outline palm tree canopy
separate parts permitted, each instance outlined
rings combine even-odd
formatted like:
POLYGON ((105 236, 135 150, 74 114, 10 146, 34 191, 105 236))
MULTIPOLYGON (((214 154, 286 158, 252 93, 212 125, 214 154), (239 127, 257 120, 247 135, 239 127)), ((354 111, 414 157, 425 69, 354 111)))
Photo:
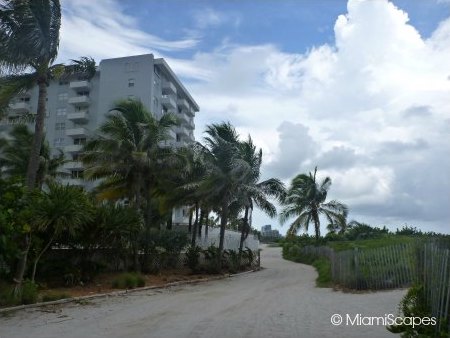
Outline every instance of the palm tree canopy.
POLYGON ((54 62, 57 56, 59 44, 59 34, 61 22, 61 8, 59 0, 2 0, 0 3, 0 70, 12 73, 25 70, 30 67, 39 72, 40 69, 43 65, 47 67, 54 62))
POLYGON ((117 102, 108 115, 106 121, 99 129, 99 134, 86 145, 84 149, 82 159, 86 166, 85 177, 89 179, 104 179, 98 189, 103 192, 102 197, 115 199, 127 197, 131 199, 143 193, 146 188, 145 182, 155 183, 155 175, 162 170, 167 163, 167 159, 173 156, 172 149, 162 146, 163 142, 168 139, 169 128, 177 124, 175 118, 172 114, 165 114, 158 120, 151 114, 139 100, 122 100, 117 102))
POLYGON ((280 221, 282 224, 292 217, 296 217, 288 231, 289 234, 296 234, 302 227, 307 231, 311 222, 315 223, 316 229, 316 238, 320 233, 320 226, 319 215, 325 216, 330 224, 334 224, 341 221, 342 217, 346 217, 348 213, 348 209, 346 205, 334 200, 325 203, 327 197, 328 191, 331 185, 331 179, 327 176, 320 182, 316 181, 317 166, 314 173, 304 174, 299 174, 293 179, 285 197, 283 201, 284 208, 280 216, 280 221))

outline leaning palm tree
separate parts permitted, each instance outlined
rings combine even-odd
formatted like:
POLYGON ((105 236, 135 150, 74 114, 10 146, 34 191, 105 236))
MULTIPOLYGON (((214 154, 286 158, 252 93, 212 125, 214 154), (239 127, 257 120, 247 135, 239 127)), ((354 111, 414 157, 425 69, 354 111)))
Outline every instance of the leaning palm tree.
POLYGON ((244 209, 244 216, 241 229, 241 233, 239 249, 240 255, 243 248, 243 244, 249 233, 251 228, 249 221, 252 212, 255 205, 270 217, 275 217, 277 213, 274 205, 268 200, 268 196, 274 198, 280 201, 284 198, 286 192, 284 185, 279 179, 271 178, 260 182, 262 158, 262 150, 257 151, 256 147, 253 142, 250 135, 247 140, 239 143, 239 152, 240 156, 249 166, 251 174, 247 176, 248 179, 240 187, 239 195, 241 204, 244 209))
MULTIPOLYGON (((239 187, 246 181, 251 174, 251 169, 248 163, 239 157, 238 135, 233 126, 229 123, 207 125, 205 141, 205 146, 203 147, 207 173, 205 177, 199 185, 199 192, 206 195, 209 202, 216 205, 220 215, 220 220, 219 257, 222 257, 224 243, 225 229, 228 221, 230 205, 238 198, 239 187)), ((218 266, 221 267, 221 259, 219 259, 218 266)))
POLYGON ((5 0, 0 3, 0 68, 6 75, 0 80, 0 106, 5 107, 14 96, 37 85, 39 90, 39 94, 34 136, 31 149, 27 170, 26 182, 29 190, 35 187, 39 163, 39 155, 43 138, 44 120, 46 107, 47 87, 52 73, 57 73, 63 70, 59 65, 52 67, 57 55, 59 43, 59 33, 61 21, 61 9, 59 0, 5 0))
POLYGON ((327 194, 331 184, 331 180, 328 176, 319 183, 316 179, 317 166, 313 173, 297 175, 293 180, 282 203, 285 206, 280 215, 280 223, 285 223, 289 218, 296 217, 289 227, 288 234, 293 236, 302 228, 308 231, 310 223, 314 224, 315 235, 317 242, 320 237, 320 215, 325 216, 329 223, 336 223, 340 221, 341 217, 347 217, 348 209, 346 205, 334 200, 326 203, 327 194))

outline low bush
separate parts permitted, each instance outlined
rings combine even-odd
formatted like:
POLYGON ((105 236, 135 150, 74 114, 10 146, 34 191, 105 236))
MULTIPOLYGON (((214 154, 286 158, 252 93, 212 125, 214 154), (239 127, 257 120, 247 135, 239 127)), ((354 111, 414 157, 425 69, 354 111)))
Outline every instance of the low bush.
POLYGON ((224 257, 226 260, 228 268, 231 273, 236 273, 238 272, 240 268, 239 255, 237 251, 233 250, 229 249, 231 250, 225 250, 224 253, 224 257))
POLYGON ((32 304, 37 302, 38 296, 38 285, 32 281, 26 280, 23 283, 21 295, 21 300, 22 304, 32 304))
POLYGON ((207 248, 207 249, 203 250, 206 262, 206 269, 208 273, 213 273, 211 274, 220 273, 219 262, 220 264, 220 259, 223 259, 220 256, 218 247, 212 245, 207 248))
POLYGON ((194 273, 199 271, 200 257, 202 250, 199 246, 191 246, 187 249, 186 254, 186 263, 187 265, 191 270, 194 273))
POLYGON ((113 280, 112 285, 113 288, 124 289, 131 289, 137 287, 141 287, 145 286, 145 279, 142 275, 134 273, 125 273, 118 276, 113 280))

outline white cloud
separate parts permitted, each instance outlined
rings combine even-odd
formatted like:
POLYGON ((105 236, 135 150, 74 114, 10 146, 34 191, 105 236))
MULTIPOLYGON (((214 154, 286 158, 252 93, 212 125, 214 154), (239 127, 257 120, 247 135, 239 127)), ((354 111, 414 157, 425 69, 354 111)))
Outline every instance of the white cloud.
MULTIPOLYGON (((229 119, 244 136, 249 132, 264 152, 264 175, 277 176, 287 179, 297 173, 313 170, 316 163, 321 173, 334 179, 329 196, 349 203, 352 218, 401 226, 406 222, 415 225, 425 224, 432 230, 448 231, 449 214, 450 168, 450 99, 450 19, 444 20, 429 39, 424 39, 408 21, 408 15, 386 0, 349 0, 346 14, 338 17, 334 27, 336 43, 315 47, 303 54, 285 53, 273 44, 239 46, 227 41, 211 50, 198 52, 190 59, 167 58, 170 65, 181 76, 202 109, 196 118, 196 136, 201 139, 205 124, 229 119)), ((100 58, 151 52, 158 49, 170 56, 170 51, 195 46, 198 40, 167 41, 140 31, 134 19, 122 13, 116 2, 89 3, 85 0, 78 10, 67 1, 61 43, 63 55, 73 58, 83 54, 100 58)), ((201 22, 211 27, 225 23, 221 13, 205 11, 201 22)), ((254 226, 271 222, 256 212, 254 226)))

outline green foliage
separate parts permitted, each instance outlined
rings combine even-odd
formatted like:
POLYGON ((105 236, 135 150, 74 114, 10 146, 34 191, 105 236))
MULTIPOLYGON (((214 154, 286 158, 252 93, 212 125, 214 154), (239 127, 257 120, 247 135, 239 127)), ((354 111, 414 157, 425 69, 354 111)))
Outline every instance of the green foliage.
MULTIPOLYGON (((426 296, 422 285, 418 284, 411 287, 400 303, 399 308, 403 317, 418 317, 422 318, 427 317, 431 318, 432 316, 431 312, 426 303, 426 296)), ((393 333, 400 333, 402 338, 429 337, 450 337, 450 333, 448 330, 448 325, 443 324, 441 327, 442 332, 437 332, 435 325, 415 325, 414 327, 411 325, 393 325, 386 328, 393 333)))
POLYGON ((248 264, 246 264, 247 266, 251 267, 254 265, 256 257, 254 253, 250 248, 246 247, 242 252, 241 254, 242 256, 242 260, 243 260, 248 264))
POLYGON ((38 285, 35 283, 29 280, 25 280, 22 285, 21 296, 22 304, 32 304, 37 302, 38 296, 38 285))
POLYGON ((141 287, 145 286, 145 279, 142 275, 134 273, 125 273, 120 275, 113 280, 112 285, 113 288, 124 289, 132 289, 137 287, 141 287))
POLYGON ((330 261, 326 258, 310 254, 308 255, 302 253, 300 244, 290 243, 285 243, 283 246, 283 258, 289 260, 296 262, 314 266, 318 272, 318 276, 316 280, 316 285, 319 287, 330 287, 332 284, 331 265, 330 261))
POLYGON ((226 261, 230 272, 233 273, 237 273, 240 269, 240 265, 239 254, 237 251, 229 249, 224 251, 224 258, 226 261))
POLYGON ((203 253, 205 257, 207 264, 206 266, 207 272, 212 273, 218 273, 220 272, 222 255, 221 254, 219 248, 214 245, 210 245, 207 249, 203 250, 203 253))
POLYGON ((49 302, 58 300, 63 299, 67 299, 72 297, 68 294, 64 293, 47 293, 42 296, 42 301, 45 302, 49 302))
POLYGON ((202 250, 199 246, 189 246, 189 247, 186 251, 186 263, 188 266, 194 273, 198 271, 199 269, 200 257, 202 250))

